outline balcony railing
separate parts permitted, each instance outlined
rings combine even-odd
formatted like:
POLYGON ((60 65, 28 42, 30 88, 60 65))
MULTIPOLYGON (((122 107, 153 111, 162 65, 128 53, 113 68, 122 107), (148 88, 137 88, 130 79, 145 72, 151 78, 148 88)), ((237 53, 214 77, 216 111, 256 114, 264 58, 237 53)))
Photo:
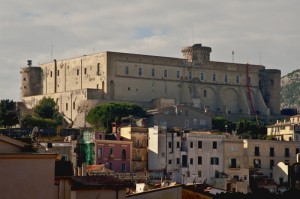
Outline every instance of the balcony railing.
POLYGON ((229 164, 229 168, 232 169, 240 169, 240 165, 234 164, 236 165, 232 164, 229 164))

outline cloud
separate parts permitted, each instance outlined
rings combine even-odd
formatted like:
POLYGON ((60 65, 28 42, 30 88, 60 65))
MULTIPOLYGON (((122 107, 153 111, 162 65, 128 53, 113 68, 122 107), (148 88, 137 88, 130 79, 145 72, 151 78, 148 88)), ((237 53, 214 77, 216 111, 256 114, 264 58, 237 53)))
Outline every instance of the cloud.
POLYGON ((0 42, 1 64, 0 83, 1 98, 20 99, 20 68, 25 65, 28 59, 32 59, 34 65, 51 61, 53 59, 63 59, 96 52, 112 51, 182 58, 181 48, 196 43, 212 47, 211 59, 215 61, 232 61, 231 51, 235 50, 235 62, 256 64, 260 63, 271 69, 282 69, 282 75, 299 68, 298 58, 300 50, 300 28, 298 24, 300 2, 296 0, 272 0, 261 1, 257 0, 245 1, 232 0, 228 1, 206 0, 166 0, 162 1, 156 0, 152 1, 140 0, 123 1, 119 0, 111 1, 82 0, 76 1, 67 0, 63 2, 57 0, 47 1, 32 0, 28 1, 11 1, 5 0, 1 2, 0 13, 0 42))

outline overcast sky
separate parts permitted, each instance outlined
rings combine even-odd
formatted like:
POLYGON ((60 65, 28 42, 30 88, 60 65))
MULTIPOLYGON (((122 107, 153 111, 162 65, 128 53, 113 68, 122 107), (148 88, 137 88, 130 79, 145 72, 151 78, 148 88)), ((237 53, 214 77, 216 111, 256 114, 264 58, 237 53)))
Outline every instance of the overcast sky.
POLYGON ((0 85, 0 99, 10 99, 16 101, 21 101, 21 78, 20 69, 26 66, 28 60, 32 60, 34 66, 51 61, 75 57, 96 52, 111 51, 182 58, 181 48, 196 43, 201 43, 212 48, 211 61, 232 62, 232 51, 234 51, 234 63, 262 64, 268 69, 280 69, 282 76, 300 68, 299 58, 300 52, 300 0, 294 0, 198 0, 70 0, 1 0, 0 13, 0 58, 1 62, 0 85))

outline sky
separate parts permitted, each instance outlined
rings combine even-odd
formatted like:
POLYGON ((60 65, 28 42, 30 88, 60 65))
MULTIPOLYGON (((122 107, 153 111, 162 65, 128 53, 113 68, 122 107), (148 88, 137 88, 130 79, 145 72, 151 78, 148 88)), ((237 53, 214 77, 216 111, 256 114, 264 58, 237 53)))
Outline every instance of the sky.
POLYGON ((268 69, 280 69, 282 76, 300 68, 299 58, 300 52, 300 0, 294 0, 222 0, 103 0, 5 0, 1 0, 0 13, 0 99, 8 99, 21 102, 21 78, 20 69, 27 66, 27 60, 32 60, 33 66, 37 66, 41 63, 47 63, 54 59, 60 60, 99 52, 110 51, 171 57, 183 58, 181 51, 182 47, 190 46, 196 43, 200 43, 204 46, 212 47, 211 61, 259 64, 263 65, 268 69))

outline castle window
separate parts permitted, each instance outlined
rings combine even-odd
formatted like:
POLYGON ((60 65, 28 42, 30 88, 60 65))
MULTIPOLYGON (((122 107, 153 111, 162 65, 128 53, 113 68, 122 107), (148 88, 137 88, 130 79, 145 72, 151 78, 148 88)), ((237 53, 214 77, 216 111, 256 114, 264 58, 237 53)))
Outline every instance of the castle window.
POLYGON ((57 76, 59 76, 59 70, 57 70, 57 76))
POLYGON ((75 110, 75 102, 73 102, 73 110, 75 110))
POLYGON ((101 66, 99 62, 97 65, 97 75, 101 75, 101 66))
POLYGON ((84 73, 86 76, 87 72, 87 68, 84 68, 84 73))
POLYGON ((125 74, 128 75, 129 73, 129 67, 127 65, 125 68, 125 74))
POLYGON ((68 111, 68 103, 66 103, 66 111, 68 111))
POLYGON ((168 76, 168 71, 166 70, 164 70, 164 78, 167 78, 168 76))
POLYGON ((228 81, 228 77, 226 73, 224 76, 224 82, 227 83, 228 81))
POLYGON ((176 78, 180 78, 180 71, 176 71, 176 78))
POLYGON ((215 141, 213 141, 213 149, 217 149, 217 142, 215 141))
POLYGON ((77 69, 77 75, 79 75, 79 69, 77 69))
POLYGON ((203 94, 205 98, 206 96, 207 98, 207 90, 204 90, 203 94))
POLYGON ((236 76, 236 83, 239 84, 240 82, 240 77, 238 76, 236 76))
POLYGON ((200 76, 200 80, 203 81, 205 80, 205 76, 204 73, 201 73, 200 76))
POLYGON ((52 77, 52 71, 50 71, 50 77, 52 77))
POLYGON ((26 78, 23 78, 23 81, 26 81, 26 78))
POLYGON ((156 69, 152 68, 152 71, 151 74, 153 78, 155 75, 155 70, 156 69))
POLYGON ((214 72, 212 75, 212 79, 215 83, 216 79, 216 74, 214 72))
POLYGON ((251 78, 252 77, 248 76, 247 81, 248 85, 249 84, 251 83, 251 78))
POLYGON ((142 68, 139 68, 138 71, 138 75, 141 76, 142 76, 142 68))

